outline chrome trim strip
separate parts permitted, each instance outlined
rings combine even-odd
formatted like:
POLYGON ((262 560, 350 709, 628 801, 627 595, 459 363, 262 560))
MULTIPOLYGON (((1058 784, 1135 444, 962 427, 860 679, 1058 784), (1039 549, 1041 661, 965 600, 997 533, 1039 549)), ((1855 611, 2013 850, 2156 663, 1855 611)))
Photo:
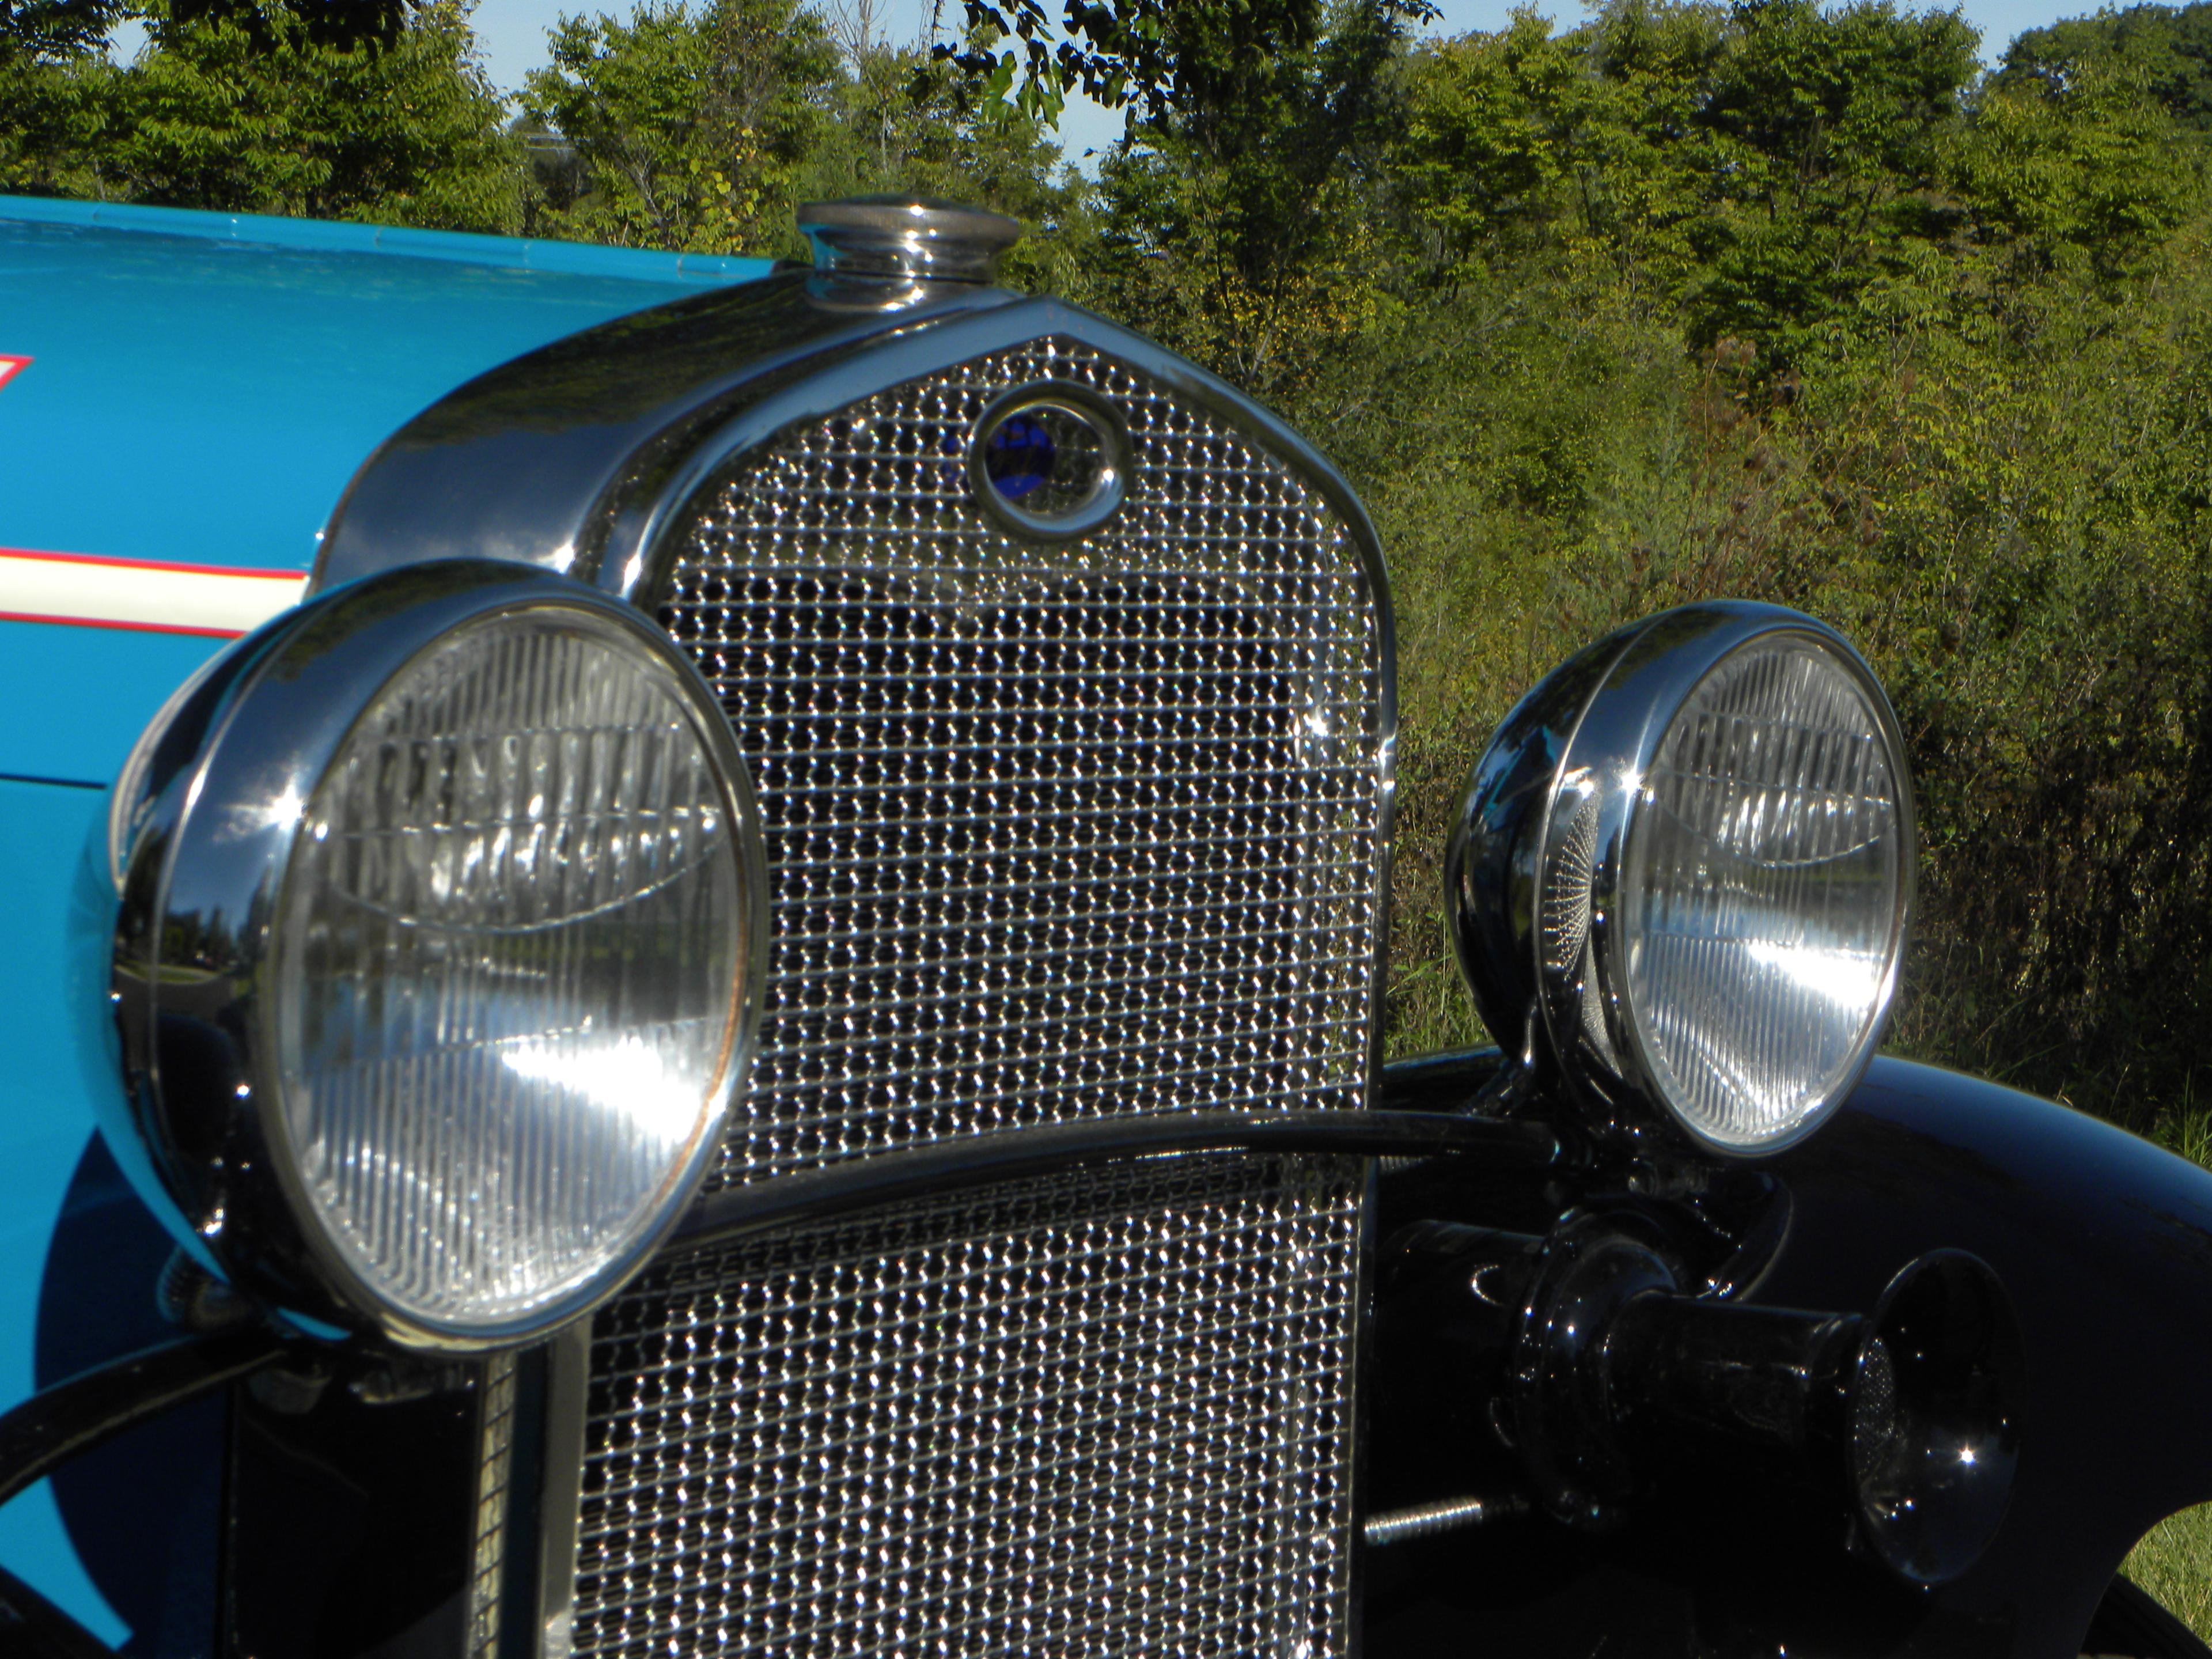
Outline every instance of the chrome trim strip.
POLYGON ((544 1455, 538 1512, 540 1530, 536 1659, 570 1659, 576 1563, 591 1364, 592 1323, 586 1318, 555 1337, 546 1346, 547 1380, 544 1407, 544 1455))
POLYGON ((517 1354, 510 1351, 494 1355, 481 1367, 477 1390, 479 1452, 475 1527, 475 1549, 470 1581, 465 1659, 495 1659, 500 1650, 511 1531, 514 1530, 514 1473, 519 1383, 517 1354))

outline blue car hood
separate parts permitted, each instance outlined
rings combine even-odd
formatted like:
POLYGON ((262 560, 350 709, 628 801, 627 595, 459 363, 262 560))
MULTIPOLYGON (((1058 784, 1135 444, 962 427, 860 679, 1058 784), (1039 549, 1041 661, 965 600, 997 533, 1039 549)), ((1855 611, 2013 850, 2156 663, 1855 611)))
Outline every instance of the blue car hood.
POLYGON ((699 290, 766 275, 767 263, 299 222, 0 197, 0 557, 18 580, 0 599, 0 697, 33 718, 0 725, 0 776, 104 784, 167 693, 235 628, 167 599, 198 574, 228 569, 274 574, 231 590, 284 597, 313 562, 320 529, 358 465, 396 427, 459 384, 506 360, 576 331, 699 290), (106 583, 123 601, 89 617, 41 595, 83 589, 88 579, 106 583))

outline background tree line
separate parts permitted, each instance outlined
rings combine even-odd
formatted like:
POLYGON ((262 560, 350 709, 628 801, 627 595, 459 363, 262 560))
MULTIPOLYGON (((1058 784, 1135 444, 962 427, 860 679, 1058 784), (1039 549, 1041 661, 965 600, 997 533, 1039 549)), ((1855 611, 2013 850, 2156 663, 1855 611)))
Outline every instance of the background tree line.
POLYGON ((1826 617, 1861 645, 1891 688, 1912 747, 1925 843, 1918 932, 1898 1047, 2050 1091, 2207 1153, 2212 951, 2212 3, 2109 10, 2024 35, 1987 74, 1959 16, 1872 0, 1618 0, 1561 33, 1532 13, 1455 41, 1415 41, 1419 6, 1380 0, 1129 0, 1074 6, 1058 29, 1035 0, 969 0, 951 55, 883 40, 866 12, 791 0, 702 0, 565 18, 515 106, 489 88, 458 0, 139 0, 149 45, 123 65, 101 51, 124 0, 0 0, 0 188, 706 250, 798 254, 790 210, 805 198, 895 187, 987 202, 1032 228, 1014 275, 1139 326, 1273 402, 1339 459, 1372 507, 1394 562, 1406 693, 1393 1037, 1399 1050, 1479 1036, 1447 964, 1437 890, 1442 835, 1467 763, 1515 696, 1572 646, 1635 614, 1709 595, 1767 598, 1826 617), (1046 138, 1060 97, 1072 85, 1128 104, 1130 136, 1085 180, 1046 138))

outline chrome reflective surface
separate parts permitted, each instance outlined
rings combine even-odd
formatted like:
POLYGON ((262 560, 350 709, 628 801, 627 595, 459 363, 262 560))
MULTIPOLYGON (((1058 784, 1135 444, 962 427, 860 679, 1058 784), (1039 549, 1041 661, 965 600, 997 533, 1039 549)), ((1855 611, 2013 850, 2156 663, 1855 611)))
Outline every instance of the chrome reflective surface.
MULTIPOLYGON (((811 276, 523 362, 500 386, 462 389, 366 468, 333 532, 322 583, 387 562, 481 551, 564 568, 654 613, 708 673, 753 768, 768 839, 775 953, 757 1066, 718 1178, 725 1191, 1026 1127, 1164 1114, 1332 1114, 1364 1106, 1376 1070, 1395 712, 1389 599, 1372 529, 1343 481, 1297 435, 1207 374, 1073 307, 953 283, 896 316, 843 317, 811 276), (1050 382, 1110 413, 1129 435, 1121 510, 1085 532, 1048 541, 988 515, 964 476, 978 421, 996 398, 1050 382), (644 386, 662 376, 664 404, 593 425, 599 388, 644 386), (478 495, 451 521, 434 504, 465 483, 478 495)), ((1358 1182, 1328 1166, 1235 1155, 1039 1176, 1024 1190, 1070 1231, 1029 1277, 1022 1242, 1061 1224, 978 1222, 1012 1201, 1005 1188, 671 1257, 597 1322, 590 1372, 556 1355, 539 1623, 545 1653, 622 1646, 626 1620, 675 1650, 795 1651, 793 1632, 822 1620, 838 1652, 1020 1644, 1003 1549, 1016 1548, 1073 1650, 1343 1652, 1350 1513, 1308 1534, 1217 1469, 1209 1446, 1273 1444, 1315 1353, 1287 1340, 1287 1310, 1323 1306, 1345 1322, 1320 1366, 1349 1397, 1359 1251, 1358 1182), (1115 1352, 1196 1353, 1252 1381, 1226 1398, 1155 1396, 1145 1431, 1164 1484, 1136 1497, 1121 1407, 1081 1392, 1113 1359, 1055 1372, 1054 1352, 1087 1343, 1093 1317, 1054 1298, 1094 1279, 1110 1285, 1115 1352), (848 1425, 899 1402, 890 1372, 822 1364, 830 1333, 902 1318, 929 1329, 952 1391, 934 1416, 860 1449, 848 1425), (805 1538, 757 1534, 750 1416, 774 1382, 783 1503, 842 1468, 877 1508, 809 1522, 817 1569, 777 1567, 805 1538), (635 1432, 625 1400, 650 1404, 654 1466, 678 1485, 618 1486, 619 1515, 590 1496, 562 1510, 589 1412, 594 1472, 635 1432), (1136 1522, 1094 1532, 1081 1517, 1160 1514, 1181 1491, 1205 1505, 1150 1556, 1136 1522), (1018 1334, 993 1387, 958 1395, 962 1356, 1018 1334), (896 1541, 891 1493, 928 1489, 941 1518, 896 1541), (1115 1595, 1172 1559, 1184 1573, 1144 1612, 1115 1595), (738 1391, 683 1356, 741 1356, 763 1380, 738 1391), (847 1615, 878 1593, 935 1625, 847 1615), (1025 1521, 991 1493, 1045 1474, 1025 1521), (1322 1613, 1276 1592, 1316 1585, 1322 1613), (865 1263, 836 1239, 878 1238, 865 1263)), ((1310 1455, 1348 1480, 1356 1447, 1342 1409, 1310 1455)))
POLYGON ((1446 861, 1446 902, 1462 965, 1486 1024, 1512 1036, 1534 1012, 1541 1018, 1552 1060, 1599 1124, 1627 1138, 1647 1135, 1661 1125, 1705 1153, 1767 1156, 1809 1134, 1848 1093, 1869 1061, 1894 999, 1911 896, 1913 817, 1903 739, 1879 684, 1848 643, 1826 625, 1796 612, 1751 603, 1716 603, 1664 612, 1593 644, 1553 673, 1509 717, 1475 768, 1452 835, 1446 861), (1888 756, 1904 854, 1873 1014, 1821 1101, 1790 1130, 1745 1146, 1712 1138, 1676 1115, 1630 1000, 1622 900, 1630 833, 1651 793, 1650 783, 1677 714, 1716 665, 1754 641, 1811 643, 1863 692, 1888 756))
POLYGON ((1008 307, 1017 296, 975 283, 925 283, 909 305, 854 307, 809 291, 816 279, 802 270, 708 294, 611 322, 526 355, 459 388, 398 431, 360 469, 326 527, 309 592, 317 594, 373 573, 439 559, 498 559, 592 579, 611 570, 616 592, 636 549, 637 520, 706 435, 800 373, 862 347, 882 347, 950 319, 1008 307))
POLYGON ((982 356, 786 430, 700 492, 659 611, 729 709, 763 805, 775 940, 760 1057, 714 1186, 963 1133, 1127 1112, 1362 1105, 1372 1054, 1382 847, 1382 643, 1375 593, 1349 526, 1293 472, 1230 429, 1080 342, 1053 337, 982 356), (975 422, 1006 389, 1054 380, 1086 384, 1121 413, 1136 459, 1123 512, 1097 537, 1040 547, 1012 542, 976 509, 963 465, 975 422))
MULTIPOLYGON (((1669 1233, 1699 1306, 1764 1320, 1810 1310, 1862 1318, 1880 1334, 1887 1288, 1917 1259, 1967 1249, 2001 1275, 2017 1316, 2029 1414, 2002 1522, 1976 1564, 1948 1583, 1917 1588, 1862 1547, 1844 1549, 1849 1497, 1834 1484, 1822 1491, 1746 1443, 1723 1470, 1715 1438, 1661 1431, 1662 1481, 1599 1549, 1578 1547, 1551 1524, 1484 1528, 1371 1553, 1366 1584, 1364 1651, 1372 1659, 1435 1659, 1442 1652, 1583 1659, 1599 1652, 1942 1655, 1955 1659, 2075 1659, 2075 1655, 2168 1651, 2128 1645, 2104 1620, 2085 1638, 2118 1564, 2155 1520, 2212 1498, 2212 1425, 2204 1413, 2203 1378, 2212 1365, 2212 1173, 2085 1115, 1950 1072, 1880 1056, 1822 1132, 1763 1165, 1700 1169, 1669 1233)), ((1620 1164, 1547 1171, 1540 1192, 1524 1181, 1486 1179, 1480 1159, 1436 1160, 1383 1181, 1379 1212, 1378 1398, 1370 1491, 1377 1510, 1511 1489, 1517 1457, 1470 1411, 1461 1435, 1443 1435, 1466 1350, 1435 1346, 1438 1307, 1395 1268, 1394 1242, 1440 1214, 1537 1232, 1620 1191, 1620 1164), (1413 1349, 1435 1357, 1449 1394, 1419 1386, 1413 1349)), ((1522 1305, 1458 1261, 1439 1255, 1432 1284, 1460 1309, 1476 1294, 1522 1305)), ((1380 1097, 1388 1108, 1431 1094, 1448 1067, 1392 1066, 1380 1097)), ((1734 1407, 1757 1400, 1739 1366, 1705 1373, 1734 1407)), ((1831 1419, 1844 1437, 1881 1413, 1853 1399, 1831 1419)), ((1487 1068, 1470 1054, 1436 1104, 1446 1107, 1487 1068)), ((1954 1358, 1981 1347, 1962 1327, 1959 1346, 1929 1351, 1954 1358)), ((1614 1364, 1612 1376, 1631 1388, 1649 1373, 1614 1364)), ((1638 1200, 1639 1213, 1662 1219, 1671 1206, 1638 1200)))
POLYGON ((1089 388, 1071 382, 1044 382, 1015 388, 998 399, 975 423, 969 463, 969 488, 985 512, 1017 540, 1057 539, 1091 533, 1104 526, 1124 503, 1129 465, 1129 436, 1117 410, 1089 388))
POLYGON ((2019 1319, 2006 1287, 1987 1264, 1965 1251, 1931 1252, 1899 1271, 1870 1316, 1871 1334, 1853 1370, 1849 1400, 1850 1451, 1858 1513, 1870 1547, 1893 1571, 1917 1584, 1938 1584, 1959 1577, 1987 1550, 2002 1522, 2023 1449, 2027 1367, 2019 1319))
POLYGON ((477 1485, 475 1534, 471 1563, 465 1659, 494 1659, 501 1650, 507 1550, 519 1542, 510 1538, 518 1387, 517 1362, 512 1352, 496 1354, 485 1362, 479 1384, 480 1449, 477 1485))
POLYGON ((896 196, 877 196, 800 204, 797 213, 798 226, 811 245, 816 275, 849 283, 853 278, 879 278, 903 291, 917 284, 943 283, 989 283, 995 279, 999 256, 1022 236, 1020 222, 1004 215, 951 203, 896 196))
POLYGON ((255 1297, 325 1334, 368 1330, 404 1346, 480 1347, 521 1340, 590 1309, 650 1253, 690 1200, 690 1188, 668 1193, 659 1216, 599 1279, 511 1326, 447 1330, 401 1314, 368 1288, 334 1246, 303 1182, 282 1110, 278 1028, 284 983, 276 950, 283 890, 311 800, 364 708, 421 653, 459 629, 559 610, 653 658, 708 712, 697 723, 727 780, 732 822, 753 825, 740 760, 691 670, 633 610, 556 577, 478 561, 436 563, 358 585, 291 613, 243 642, 183 704, 131 776, 142 795, 115 815, 131 830, 116 925, 112 981, 130 1117, 107 1137, 187 1246, 255 1297))
MULTIPOLYGON (((992 1133, 1132 1115, 1338 1111, 1365 1104, 1374 1050, 1389 750, 1387 617, 1365 523, 1234 419, 1070 331, 964 351, 985 331, 1071 316, 1042 305, 933 331, 867 370, 884 380, 921 353, 963 356, 815 414, 809 386, 747 412, 685 501, 664 497, 665 562, 641 584, 724 699, 763 802, 775 939, 760 1059, 714 1184, 723 1188, 992 1133), (978 502, 966 463, 988 413, 1027 387, 1053 386, 1109 413, 1127 434, 1130 464, 1121 511, 1087 537, 1016 538, 978 502)), ((1342 1652, 1348 1609, 1350 1414, 1360 1181, 1260 1158, 1070 1172, 671 1260, 598 1320, 571 1631, 577 1652, 892 1653, 927 1637, 951 1650, 1342 1652), (1329 1346, 1295 1316, 1325 1309, 1329 1346)))
POLYGON ((902 1653, 1319 1656, 1347 1650, 1352 1528, 1350 1457, 1361 1169, 1229 1156, 1104 1168, 668 1260, 596 1322, 572 1635, 578 1655, 740 1654, 811 1659, 902 1653))

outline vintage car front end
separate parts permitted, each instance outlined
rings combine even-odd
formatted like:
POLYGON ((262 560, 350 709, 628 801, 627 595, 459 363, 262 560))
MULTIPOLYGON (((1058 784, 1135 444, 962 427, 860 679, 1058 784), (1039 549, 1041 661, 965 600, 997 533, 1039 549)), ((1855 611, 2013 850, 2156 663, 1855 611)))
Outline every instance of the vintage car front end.
MULTIPOLYGON (((809 209, 813 268, 562 267, 564 252, 435 242, 447 305, 479 307, 486 331, 410 353, 411 249, 260 253, 252 279, 418 392, 331 505, 306 582, 234 626, 18 603, 20 709, 57 696, 60 653, 138 647, 96 738, 27 732, 6 763, 18 1024, 9 1034, 14 1273, 0 1334, 30 1359, 0 1427, 0 1596, 39 1650, 558 1659, 588 1655, 1683 1653, 2174 1654, 2203 1650, 2112 1574, 2146 1526, 2212 1493, 2212 1443, 2192 1386, 2212 1349, 2212 1176, 2063 1109, 1875 1055, 1906 948, 1915 844, 1902 742, 1879 686, 1845 642, 1811 619, 1753 605, 1672 611, 1578 653, 1525 701, 1475 766, 1450 865, 1456 943, 1483 1014, 1510 1049, 1380 1065, 1395 716, 1389 587, 1373 531, 1344 480, 1296 433, 1214 378, 1082 309, 993 285, 1009 222, 942 205, 868 201, 809 209)), ((149 503, 125 465, 106 489, 0 527, 27 585, 58 552, 155 584, 193 534, 232 548, 209 581, 281 583, 286 549, 210 503, 149 503), (146 517, 100 547, 100 513, 146 517)), ((207 223, 151 218, 128 256, 204 259, 207 223)), ((374 419, 276 364, 308 421, 374 419)), ((341 432, 270 492, 313 500, 341 432)), ((80 256, 20 231, 46 277, 80 256)))

